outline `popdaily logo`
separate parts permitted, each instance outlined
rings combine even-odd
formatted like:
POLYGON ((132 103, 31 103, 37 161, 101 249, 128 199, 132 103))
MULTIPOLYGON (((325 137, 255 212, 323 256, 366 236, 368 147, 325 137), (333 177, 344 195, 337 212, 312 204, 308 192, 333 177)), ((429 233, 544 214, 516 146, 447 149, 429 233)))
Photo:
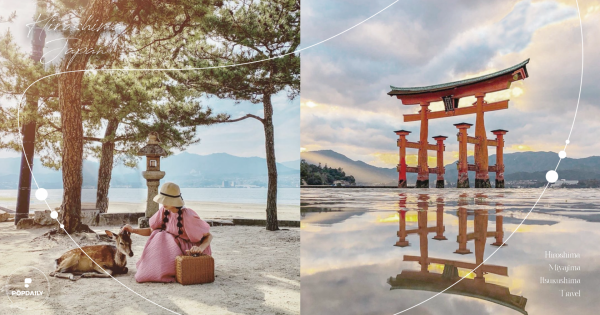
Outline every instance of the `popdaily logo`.
POLYGON ((12 307, 24 310, 30 310, 39 309, 40 306, 47 302, 50 292, 50 285, 49 280, 45 273, 36 267, 28 266, 23 266, 14 269, 12 273, 10 274, 4 287, 5 294, 10 302, 12 307))

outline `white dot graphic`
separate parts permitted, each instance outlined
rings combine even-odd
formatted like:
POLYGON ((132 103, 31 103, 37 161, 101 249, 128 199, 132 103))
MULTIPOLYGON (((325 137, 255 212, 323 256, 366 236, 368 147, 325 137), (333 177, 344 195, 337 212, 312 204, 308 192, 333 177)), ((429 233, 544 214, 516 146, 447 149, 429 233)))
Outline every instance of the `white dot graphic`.
POLYGON ((558 154, 561 159, 563 159, 567 156, 565 151, 563 150, 564 151, 560 151, 559 154, 558 154))
POLYGON ((36 190, 35 195, 36 198, 41 201, 46 200, 48 196, 48 194, 47 190, 43 188, 40 188, 36 190))
POLYGON ((52 211, 50 215, 51 217, 51 218, 55 219, 58 218, 58 212, 54 211, 52 211))
POLYGON ((571 143, 569 142, 571 141, 567 139, 565 142, 567 144, 571 143))
POLYGON ((63 228, 64 230, 64 224, 60 224, 60 228, 63 228))
POLYGON ((546 177, 547 181, 551 183, 555 183, 558 179, 558 173, 556 171, 552 170, 551 170, 547 172, 546 177))

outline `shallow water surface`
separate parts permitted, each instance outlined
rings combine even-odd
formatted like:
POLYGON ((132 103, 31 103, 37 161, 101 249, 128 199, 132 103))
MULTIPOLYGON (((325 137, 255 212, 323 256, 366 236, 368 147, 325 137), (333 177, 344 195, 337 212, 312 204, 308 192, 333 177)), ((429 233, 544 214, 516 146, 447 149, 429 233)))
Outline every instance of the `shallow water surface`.
MULTIPOLYGON (((235 203, 266 204, 267 188, 182 188, 181 191, 186 201, 199 201, 212 202, 235 203)), ((147 197, 147 189, 143 188, 110 188, 108 197, 110 201, 118 202, 141 203, 145 202, 147 197)), ((277 200, 279 204, 292 205, 299 205, 299 188, 278 188, 278 193, 277 200)), ((0 190, 0 206, 12 209, 16 208, 17 190, 0 190)), ((63 189, 48 189, 48 196, 47 201, 50 203, 60 203, 62 199, 63 189)), ((92 203, 96 201, 97 189, 82 189, 82 202, 92 203)), ((36 189, 32 189, 31 204, 44 204, 44 201, 37 200, 34 194, 36 189)))
POLYGON ((542 193, 541 189, 301 189, 301 239, 302 312, 308 314, 394 314, 418 304, 446 289, 444 293, 402 314, 596 314, 600 306, 596 287, 600 284, 600 189, 548 189, 525 221, 519 226, 542 193))

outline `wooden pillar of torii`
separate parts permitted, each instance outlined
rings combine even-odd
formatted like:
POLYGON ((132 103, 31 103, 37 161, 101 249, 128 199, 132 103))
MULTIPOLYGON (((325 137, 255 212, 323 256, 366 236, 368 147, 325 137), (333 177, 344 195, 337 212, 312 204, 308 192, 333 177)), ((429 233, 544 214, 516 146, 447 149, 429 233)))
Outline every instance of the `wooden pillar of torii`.
POLYGON ((489 158, 487 144, 487 139, 484 122, 484 109, 483 111, 485 93, 478 92, 475 94, 476 100, 476 121, 475 136, 477 140, 475 144, 475 159, 476 169, 475 188, 491 188, 488 171, 489 158))
POLYGON ((473 125, 466 123, 461 123, 457 124, 453 124, 459 129, 457 136, 459 144, 459 158, 457 162, 458 173, 457 180, 457 188, 469 188, 468 168, 467 153, 467 144, 468 138, 467 130, 473 125))
POLYGON ((432 138, 437 141, 434 145, 427 142, 427 133, 421 129, 421 139, 426 138, 417 142, 410 142, 406 140, 406 136, 410 134, 410 131, 402 130, 394 131, 398 136, 397 145, 399 148, 399 163, 396 168, 399 174, 398 185, 399 188, 407 188, 407 173, 418 173, 416 188, 429 188, 429 174, 434 173, 437 175, 436 180, 436 188, 444 188, 444 178, 445 170, 443 162, 443 153, 445 149, 444 140, 448 138, 445 136, 436 136, 432 138), (406 148, 414 148, 418 149, 418 167, 408 167, 406 161, 406 148), (427 163, 428 157, 427 150, 436 151, 436 156, 437 164, 435 168, 429 168, 427 163))
POLYGON ((401 188, 407 188, 407 180, 406 176, 407 170, 406 155, 406 151, 407 143, 406 136, 412 132, 404 130, 398 130, 394 132, 400 137, 397 142, 397 146, 399 147, 399 155, 398 174, 399 172, 398 187, 401 188))
POLYGON ((396 132, 400 137, 397 144, 400 148, 400 159, 398 167, 399 177, 399 187, 406 187, 406 172, 418 172, 416 188, 424 188, 429 187, 429 173, 433 171, 438 174, 438 182, 435 187, 440 187, 440 173, 443 184, 443 174, 440 168, 440 159, 436 168, 430 169, 427 164, 427 150, 433 150, 438 151, 436 145, 430 145, 427 141, 429 120, 462 115, 476 114, 475 131, 475 137, 467 137, 466 132, 467 127, 459 132, 459 138, 464 137, 460 145, 463 149, 459 155, 465 155, 463 159, 459 160, 459 174, 458 187, 469 187, 467 171, 472 170, 476 172, 475 183, 475 188, 490 188, 489 172, 494 171, 499 178, 496 183, 497 188, 504 187, 503 177, 504 167, 501 157, 495 166, 489 167, 488 146, 496 146, 501 156, 503 143, 503 136, 506 132, 497 135, 497 140, 487 140, 484 117, 485 112, 508 109, 508 99, 488 104, 484 99, 486 94, 509 89, 512 82, 524 79, 528 77, 526 66, 530 59, 512 67, 490 74, 460 81, 424 87, 401 88, 392 86, 388 95, 397 97, 405 105, 419 105, 421 108, 418 114, 404 114, 404 122, 421 121, 420 142, 412 143, 405 140, 409 132, 402 129, 396 132), (418 164, 416 168, 406 166, 405 157, 405 151, 406 147, 418 149, 418 164), (466 165, 466 143, 471 143, 475 145, 475 165, 466 165), (471 106, 459 107, 459 99, 473 95, 477 101, 471 106), (443 102, 445 110, 432 112, 429 108, 431 102, 443 102))
POLYGON ((437 152, 436 158, 437 163, 436 170, 437 177, 436 184, 436 188, 444 188, 444 184, 445 180, 444 178, 445 170, 444 166, 443 153, 445 150, 444 140, 449 137, 439 135, 432 138, 436 140, 437 152))
POLYGON ((459 158, 457 162, 458 175, 457 180, 457 188, 468 188, 469 184, 468 171, 476 171, 476 187, 481 188, 489 188, 490 185, 488 172, 496 172, 496 179, 495 188, 504 188, 504 172, 503 153, 504 141, 503 137, 508 131, 500 129, 491 131, 496 135, 496 139, 489 140, 484 136, 478 136, 474 137, 468 136, 467 131, 473 124, 463 123, 454 124, 459 131, 457 134, 457 139, 459 143, 459 158), (496 147, 496 164, 492 166, 488 166, 488 157, 487 150, 482 149, 483 146, 492 146, 496 147), (467 144, 475 144, 475 164, 468 164, 467 159, 467 144), (482 146, 480 143, 486 143, 482 146))
POLYGON ((428 156, 427 152, 428 148, 428 124, 429 102, 420 102, 421 109, 419 113, 421 124, 419 145, 418 156, 418 173, 415 188, 429 188, 429 179, 428 156))
POLYGON ((504 181, 504 172, 503 153, 504 141, 503 137, 508 131, 506 130, 499 129, 491 131, 496 137, 496 164, 495 169, 496 175, 495 184, 495 188, 505 188, 504 181))

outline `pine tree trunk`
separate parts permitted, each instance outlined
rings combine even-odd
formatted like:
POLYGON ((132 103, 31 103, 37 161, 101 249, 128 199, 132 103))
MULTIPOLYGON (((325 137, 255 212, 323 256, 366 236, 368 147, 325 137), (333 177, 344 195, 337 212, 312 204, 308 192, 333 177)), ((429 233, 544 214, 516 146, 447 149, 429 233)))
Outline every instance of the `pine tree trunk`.
MULTIPOLYGON (((71 233, 90 229, 85 225, 81 224, 81 202, 83 147, 83 129, 81 111, 81 89, 84 72, 80 71, 60 74, 58 78, 59 102, 61 117, 63 139, 62 158, 63 196, 59 221, 64 225, 65 232, 71 233)), ((111 0, 91 0, 82 16, 89 16, 91 21, 103 22, 108 20, 109 13, 112 8, 111 0)), ((88 31, 79 31, 74 37, 78 40, 70 40, 68 46, 75 51, 83 51, 96 45, 102 32, 86 30, 88 31)), ((62 72, 82 70, 87 66, 90 54, 67 54, 63 58, 60 70, 62 72)))
POLYGON ((83 75, 83 71, 59 75, 59 101, 61 113, 63 141, 62 156, 63 198, 61 208, 61 221, 66 231, 72 233, 78 230, 81 219, 81 201, 83 146, 83 131, 80 102, 81 92, 81 82, 83 75))
POLYGON ((268 172, 268 189, 266 213, 267 219, 266 229, 272 231, 279 230, 278 224, 277 213, 277 174, 274 139, 274 129, 272 115, 273 117, 273 108, 271 102, 271 95, 267 94, 263 95, 264 115, 264 122, 263 120, 265 135, 265 140, 266 156, 268 172))
POLYGON ((101 213, 106 213, 108 208, 108 195, 110 184, 113 167, 114 154, 115 144, 113 140, 117 129, 118 129, 119 122, 115 119, 109 120, 106 130, 104 138, 109 140, 102 143, 100 163, 99 168, 98 175, 97 190, 96 209, 100 210, 101 213))

